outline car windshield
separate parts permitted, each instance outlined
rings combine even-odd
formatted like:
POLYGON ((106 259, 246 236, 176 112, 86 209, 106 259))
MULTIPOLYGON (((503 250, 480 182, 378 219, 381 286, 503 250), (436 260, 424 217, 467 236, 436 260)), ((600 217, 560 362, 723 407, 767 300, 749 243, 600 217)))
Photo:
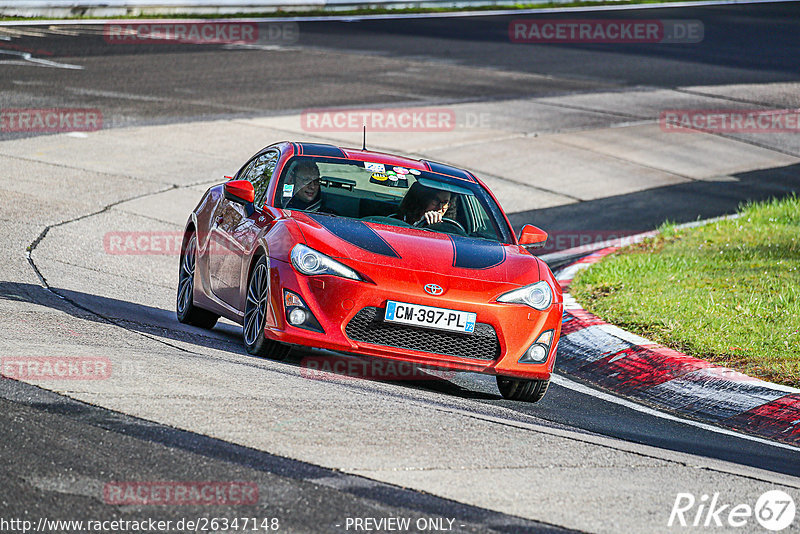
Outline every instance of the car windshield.
POLYGON ((397 166, 388 166, 384 164, 331 158, 295 157, 285 166, 278 184, 275 205, 285 209, 314 212, 363 220, 367 222, 404 227, 416 227, 422 230, 500 241, 504 241, 503 234, 491 213, 500 210, 478 184, 444 177, 435 173, 397 166))

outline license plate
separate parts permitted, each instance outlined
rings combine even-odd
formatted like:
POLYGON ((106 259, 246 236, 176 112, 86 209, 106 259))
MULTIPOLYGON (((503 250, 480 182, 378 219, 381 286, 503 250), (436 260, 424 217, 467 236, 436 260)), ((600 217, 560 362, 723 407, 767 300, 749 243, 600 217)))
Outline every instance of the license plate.
POLYGON ((476 317, 475 313, 393 301, 387 301, 384 321, 398 323, 470 334, 474 331, 476 317))

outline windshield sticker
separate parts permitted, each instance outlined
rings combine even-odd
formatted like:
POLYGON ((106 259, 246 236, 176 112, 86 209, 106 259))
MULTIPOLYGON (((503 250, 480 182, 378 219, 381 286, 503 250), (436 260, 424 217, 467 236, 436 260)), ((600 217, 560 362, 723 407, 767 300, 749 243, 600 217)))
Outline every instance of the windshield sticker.
POLYGON ((284 184, 283 187, 283 196, 286 197, 291 197, 293 193, 293 184, 284 184))
POLYGON ((384 165, 379 163, 365 162, 364 165, 365 169, 369 170, 375 173, 384 173, 385 171, 385 167, 384 165))
POLYGON ((405 168, 401 167, 393 167, 393 169, 397 174, 404 175, 409 173, 409 170, 405 168))
POLYGON ((418 176, 421 174, 419 170, 413 169, 409 169, 409 172, 413 175, 418 176))
POLYGON ((389 170, 383 173, 373 173, 370 179, 370 183, 391 187, 397 187, 408 188, 408 181, 405 175, 398 175, 389 170))

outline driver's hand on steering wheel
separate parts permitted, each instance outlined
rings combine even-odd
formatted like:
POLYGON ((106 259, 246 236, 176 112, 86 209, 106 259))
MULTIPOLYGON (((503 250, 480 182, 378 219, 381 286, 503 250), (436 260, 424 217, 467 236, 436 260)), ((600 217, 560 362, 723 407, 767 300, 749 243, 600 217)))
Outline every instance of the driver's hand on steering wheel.
POLYGON ((419 223, 425 222, 428 225, 436 224, 437 223, 442 222, 443 216, 443 212, 439 210, 436 211, 432 210, 424 213, 423 217, 420 219, 419 223))

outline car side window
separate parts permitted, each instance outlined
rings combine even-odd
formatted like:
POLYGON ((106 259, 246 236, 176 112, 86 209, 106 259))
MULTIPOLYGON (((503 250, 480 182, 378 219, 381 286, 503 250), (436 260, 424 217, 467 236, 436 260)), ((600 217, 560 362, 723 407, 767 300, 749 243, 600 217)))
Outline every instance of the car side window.
POLYGON ((278 160, 279 155, 278 151, 271 150, 256 157, 251 163, 243 174, 242 178, 250 181, 253 185, 255 193, 255 205, 259 207, 263 205, 266 193, 278 160))

